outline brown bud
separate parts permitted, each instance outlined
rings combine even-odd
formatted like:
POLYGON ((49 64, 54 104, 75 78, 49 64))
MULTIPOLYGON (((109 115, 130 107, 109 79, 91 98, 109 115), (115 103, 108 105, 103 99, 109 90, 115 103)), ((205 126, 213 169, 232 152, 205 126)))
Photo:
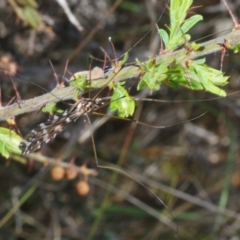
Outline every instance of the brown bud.
POLYGON ((76 185, 76 189, 78 194, 82 196, 86 196, 89 192, 90 188, 89 184, 85 181, 84 180, 80 180, 76 185))
POLYGON ((65 174, 65 169, 62 167, 60 166, 56 166, 52 168, 51 171, 51 176, 53 180, 58 181, 62 180, 65 174))

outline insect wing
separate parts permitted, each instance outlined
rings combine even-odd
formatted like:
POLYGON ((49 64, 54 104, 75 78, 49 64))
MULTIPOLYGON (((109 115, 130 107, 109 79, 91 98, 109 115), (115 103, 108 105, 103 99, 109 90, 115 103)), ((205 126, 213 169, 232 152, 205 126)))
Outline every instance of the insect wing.
POLYGON ((57 114, 52 117, 45 122, 40 124, 30 132, 20 144, 19 147, 22 151, 23 154, 27 154, 41 148, 44 143, 47 143, 55 138, 57 134, 59 134, 67 124, 73 121, 75 121, 81 116, 90 112, 96 108, 99 107, 98 103, 89 99, 86 99, 82 98, 81 100, 74 104, 71 108, 67 109, 62 113, 57 114))

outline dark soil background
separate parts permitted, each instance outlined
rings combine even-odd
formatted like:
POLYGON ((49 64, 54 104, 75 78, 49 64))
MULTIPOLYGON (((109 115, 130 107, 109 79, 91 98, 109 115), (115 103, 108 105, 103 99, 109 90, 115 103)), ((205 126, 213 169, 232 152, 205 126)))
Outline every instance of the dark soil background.
MULTIPOLYGON (((206 115, 192 122, 188 122, 164 129, 155 129, 122 120, 91 115, 91 128, 85 118, 69 125, 54 141, 46 145, 33 157, 25 162, 22 158, 13 157, 8 160, 1 158, 0 177, 0 239, 103 239, 109 240, 132 239, 240 239, 240 205, 239 201, 240 187, 239 129, 240 111, 239 93, 214 100, 201 102, 196 100, 214 98, 211 94, 183 89, 174 90, 162 85, 160 91, 152 93, 149 98, 170 100, 166 103, 142 102, 138 104, 137 115, 142 122, 155 126, 175 124, 197 116, 208 110, 206 115), (98 172, 97 176, 80 175, 73 180, 53 181, 50 162, 63 167, 62 161, 68 166, 80 166, 82 171, 85 165, 90 173, 98 172), (91 138, 91 129, 94 130, 94 140, 100 165, 109 165, 127 172, 130 178, 116 171, 97 168, 91 138), (76 190, 76 186, 79 181, 90 187, 87 196, 76 190), (21 207, 14 210, 13 206, 19 201, 24 201, 21 207), (150 191, 154 192, 167 206, 166 208, 150 191), (3 221, 12 210, 13 214, 7 221, 3 221), (188 102, 178 102, 178 100, 193 100, 188 102), (138 181, 147 186, 149 190, 142 186, 138 181)), ((0 5, 0 67, 22 75, 10 74, 23 100, 49 92, 57 84, 48 60, 50 59, 58 76, 62 76, 67 59, 69 59, 69 70, 73 72, 89 69, 89 65, 102 67, 103 63, 97 60, 89 61, 90 55, 103 60, 104 56, 100 46, 114 59, 113 50, 107 38, 111 37, 118 57, 134 46, 129 53, 129 62, 136 58, 143 59, 154 56, 159 52, 160 39, 156 31, 156 22, 161 29, 168 21, 168 10, 163 11, 167 2, 162 0, 123 1, 109 14, 110 7, 118 2, 103 0, 68 0, 69 7, 84 29, 81 33, 69 20, 57 1, 38 0, 37 12, 43 21, 42 27, 33 28, 18 18, 11 1, 1 0, 0 5), (90 32, 95 33, 88 39, 90 32), (150 30, 149 34, 142 38, 150 30)), ((219 36, 223 30, 231 30, 232 24, 230 16, 219 0, 215 1, 194 1, 192 12, 202 14, 205 19, 191 30, 192 41, 205 37, 202 42, 219 36)), ((239 71, 240 54, 227 53, 224 60, 223 71, 230 76, 230 84, 224 88, 229 94, 240 90, 239 71)), ((16 117, 17 126, 24 136, 40 122, 48 117, 42 113, 37 112, 16 117)), ((2 105, 7 104, 15 94, 8 73, 1 71, 2 105)), ((220 53, 207 56, 208 63, 213 67, 220 68, 220 53)), ((228 1, 236 16, 240 16, 238 1, 228 1)), ((134 79, 129 82, 132 94, 137 94, 133 87, 138 80, 134 79)), ((8 125, 2 121, 1 126, 8 125)), ((109 95, 107 90, 103 95, 109 95)), ((65 108, 67 103, 61 103, 65 108)), ((107 113, 107 108, 101 111, 107 113)))

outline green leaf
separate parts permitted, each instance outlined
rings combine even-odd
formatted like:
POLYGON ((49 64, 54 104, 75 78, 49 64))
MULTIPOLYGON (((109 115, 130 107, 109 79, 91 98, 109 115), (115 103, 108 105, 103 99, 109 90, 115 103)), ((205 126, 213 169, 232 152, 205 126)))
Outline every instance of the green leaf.
POLYGON ((167 32, 163 29, 159 29, 158 32, 163 41, 163 42, 166 48, 167 45, 168 47, 169 40, 169 36, 167 32))
POLYGON ((226 96, 226 92, 223 90, 214 85, 210 80, 205 73, 206 72, 199 72, 198 75, 202 83, 206 90, 215 94, 221 96, 225 97, 226 96))
POLYGON ((191 17, 186 20, 185 21, 181 27, 181 29, 183 32, 184 33, 188 32, 196 23, 204 19, 203 18, 201 15, 195 15, 191 17))
POLYGON ((57 108, 56 103, 48 103, 45 105, 46 106, 42 108, 42 112, 46 113, 50 113, 48 114, 53 115, 55 113, 61 113, 64 111, 61 109, 57 108))
POLYGON ((167 78, 167 74, 168 69, 165 64, 162 63, 157 65, 156 64, 154 59, 149 59, 147 63, 146 64, 142 64, 137 61, 137 62, 145 73, 142 77, 138 85, 137 89, 140 90, 141 90, 147 87, 151 90, 159 90, 162 82, 167 78))
POLYGON ((124 84, 123 82, 121 83, 119 82, 113 85, 114 91, 114 92, 111 98, 110 109, 110 111, 115 112, 113 111, 118 111, 118 115, 121 117, 125 117, 132 116, 134 112, 135 108, 135 102, 132 97, 130 97, 126 89, 122 86, 120 86, 124 84))
POLYGON ((139 66, 143 71, 147 72, 151 70, 153 63, 153 59, 148 59, 150 60, 146 63, 147 62, 142 63, 136 58, 135 60, 137 65, 139 65, 139 66))
POLYGON ((199 81, 202 85, 205 90, 217 95, 225 97, 226 96, 226 92, 218 87, 219 86, 223 86, 227 84, 228 77, 224 76, 222 72, 218 70, 212 68, 202 63, 200 65, 200 61, 196 61, 192 61, 189 66, 188 70, 190 75, 192 76, 196 76, 192 78, 198 78, 199 81))
POLYGON ((25 8, 24 6, 23 12, 25 21, 32 27, 35 28, 39 27, 42 23, 42 20, 39 14, 33 7, 27 6, 25 8))
POLYGON ((240 44, 237 44, 231 47, 228 48, 231 49, 234 53, 238 53, 240 50, 240 44))
POLYGON ((159 90, 160 88, 160 86, 156 85, 151 82, 150 81, 151 77, 150 73, 145 73, 143 77, 141 79, 137 87, 137 90, 141 90, 147 87, 152 90, 159 90))
POLYGON ((121 67, 125 64, 129 57, 129 55, 127 51, 124 55, 123 60, 122 60, 118 62, 121 67))
POLYGON ((5 128, 0 127, 0 153, 3 157, 8 158, 11 153, 17 154, 21 154, 21 150, 19 149, 19 145, 22 139, 17 133, 12 130, 5 128))
POLYGON ((84 92, 85 89, 87 85, 86 75, 80 75, 74 74, 74 78, 73 78, 74 80, 70 82, 70 84, 69 85, 78 89, 79 90, 77 95, 80 95, 78 94, 84 92))
POLYGON ((190 42, 189 45, 190 49, 195 50, 193 51, 198 51, 203 49, 203 47, 201 47, 201 45, 195 42, 190 42))

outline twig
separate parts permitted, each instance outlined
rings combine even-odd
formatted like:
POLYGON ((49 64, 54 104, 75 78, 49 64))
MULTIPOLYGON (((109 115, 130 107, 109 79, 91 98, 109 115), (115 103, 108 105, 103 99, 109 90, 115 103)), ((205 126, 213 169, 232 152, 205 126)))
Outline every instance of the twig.
MULTIPOLYGON (((236 30, 210 41, 200 44, 200 51, 191 51, 190 53, 184 48, 180 50, 174 52, 166 53, 162 55, 156 57, 156 64, 157 64, 164 60, 165 65, 168 66, 174 62, 178 63, 201 57, 216 52, 221 51, 222 47, 221 47, 227 40, 228 46, 234 46, 240 43, 240 30, 236 30)), ((55 102, 67 100, 75 98, 77 94, 77 90, 72 87, 68 87, 64 88, 56 88, 51 92, 35 98, 27 100, 22 102, 21 109, 17 104, 13 104, 9 106, 0 108, 0 120, 6 120, 17 115, 25 113, 39 110, 46 104, 50 102, 55 102)), ((95 79, 91 80, 91 88, 95 89, 104 87, 112 81, 117 82, 133 78, 138 77, 141 71, 141 69, 133 63, 131 65, 127 65, 120 70, 116 76, 114 72, 109 72, 102 78, 94 80, 95 79)), ((145 62, 142 63, 145 64, 145 62)))

